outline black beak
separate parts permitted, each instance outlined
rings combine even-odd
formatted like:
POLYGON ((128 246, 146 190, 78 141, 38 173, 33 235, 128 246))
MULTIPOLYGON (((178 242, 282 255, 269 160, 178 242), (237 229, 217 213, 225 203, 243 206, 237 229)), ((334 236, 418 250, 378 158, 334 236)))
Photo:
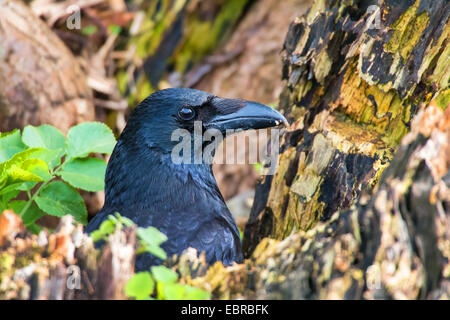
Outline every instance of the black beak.
POLYGON ((240 102, 246 103, 240 108, 237 111, 223 115, 219 115, 212 118, 206 125, 207 128, 215 128, 223 132, 230 129, 237 130, 260 129, 272 127, 280 125, 282 123, 287 126, 288 122, 282 114, 270 107, 259 103, 241 100, 240 102))

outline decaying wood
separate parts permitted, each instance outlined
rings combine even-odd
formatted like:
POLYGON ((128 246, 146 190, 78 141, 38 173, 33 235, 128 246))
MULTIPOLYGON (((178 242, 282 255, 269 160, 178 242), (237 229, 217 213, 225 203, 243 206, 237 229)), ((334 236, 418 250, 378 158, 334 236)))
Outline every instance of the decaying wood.
POLYGON ((91 89, 87 86, 86 78, 77 61, 59 38, 24 4, 20 1, 12 0, 0 0, 0 131, 9 131, 16 128, 21 128, 28 124, 37 125, 44 123, 53 125, 66 132, 72 126, 80 122, 93 120, 95 115, 91 89))
POLYGON ((281 240, 264 238, 244 264, 226 268, 219 262, 205 272, 201 267, 201 260, 182 259, 179 268, 185 275, 184 280, 188 283, 205 288, 213 293, 213 297, 223 299, 235 298, 273 299, 450 299, 450 107, 443 111, 433 103, 429 107, 421 111, 412 125, 412 132, 405 136, 388 169, 384 171, 375 194, 363 196, 357 205, 348 210, 337 211, 329 220, 319 223, 309 231, 300 231, 281 240), (186 265, 191 265, 193 271, 191 275, 186 265))
POLYGON ((134 264, 136 233, 133 228, 118 229, 111 236, 101 251, 95 249, 91 238, 84 234, 82 225, 75 225, 70 216, 63 217, 56 231, 52 234, 43 231, 38 235, 30 235, 21 224, 20 218, 11 211, 4 211, 0 217, 0 299, 126 299, 124 288, 128 280, 134 272, 134 264))
POLYGON ((293 124, 291 130, 285 134, 277 173, 272 177, 268 176, 257 188, 251 219, 247 225, 244 244, 248 258, 244 264, 226 268, 218 263, 203 274, 185 272, 185 281, 212 291, 214 298, 339 299, 439 299, 450 299, 449 245, 450 229, 450 127, 448 51, 450 5, 442 1, 381 1, 381 7, 371 11, 357 1, 316 1, 307 15, 294 21, 286 38, 283 78, 286 84, 281 96, 280 105, 293 124), (372 25, 379 13, 379 24, 372 25))
MULTIPOLYGON (((283 86, 280 80, 282 73, 282 62, 280 58, 280 50, 290 23, 295 17, 304 13, 310 5, 311 0, 290 0, 286 1, 270 0, 259 0, 254 3, 244 16, 228 41, 214 56, 203 59, 197 66, 182 77, 184 86, 192 86, 195 82, 194 88, 213 93, 218 96, 229 97, 236 97, 268 104, 272 104, 276 102, 283 86)), ((245 165, 239 164, 215 164, 213 168, 218 185, 226 200, 236 196, 239 198, 240 193, 254 190, 256 181, 259 174, 252 164, 245 165)), ((248 210, 235 212, 231 207, 233 215, 244 214, 248 218, 248 210)), ((248 153, 249 147, 244 150, 236 150, 236 153, 248 153)), ((257 139, 250 138, 249 143, 258 144, 257 139)), ((261 145, 265 142, 260 140, 261 145)), ((218 152, 216 159, 220 156, 218 152)))
MULTIPOLYGON (((293 125, 283 136, 278 172, 272 177, 268 176, 257 188, 251 219, 247 225, 244 242, 247 258, 243 264, 226 267, 219 263, 207 268, 203 257, 198 258, 192 250, 169 262, 182 276, 182 281, 212 292, 214 298, 333 299, 450 299, 450 154, 449 61, 450 5, 445 1, 381 1, 379 8, 367 11, 366 1, 316 1, 306 16, 293 20, 284 45, 283 89, 279 104, 293 125)), ((64 219, 54 234, 30 235, 20 228, 17 216, 5 211, 0 219, 0 298, 122 298, 124 283, 132 273, 136 232, 132 229, 115 232, 102 251, 97 251, 79 227, 64 219), (67 290, 71 274, 69 266, 80 266, 81 282, 79 290, 67 290)))
POLYGON ((380 174, 387 167, 400 140, 409 131, 411 122, 421 103, 428 104, 433 98, 442 109, 449 104, 449 65, 450 4, 445 1, 405 1, 401 2, 385 0, 380 2, 380 7, 369 7, 365 1, 315 1, 309 12, 304 16, 294 20, 285 39, 283 77, 285 86, 280 98, 280 106, 292 124, 291 130, 284 135, 277 174, 269 176, 257 187, 255 201, 245 233, 244 249, 248 257, 262 238, 269 236, 280 240, 295 231, 311 229, 320 220, 325 221, 340 209, 349 208, 359 197, 362 191, 370 189, 378 182, 380 174))

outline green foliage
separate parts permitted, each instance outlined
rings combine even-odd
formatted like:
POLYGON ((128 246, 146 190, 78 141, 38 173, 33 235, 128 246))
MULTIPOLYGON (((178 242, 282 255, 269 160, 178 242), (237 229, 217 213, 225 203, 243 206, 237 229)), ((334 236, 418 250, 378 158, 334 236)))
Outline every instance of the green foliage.
POLYGON ((84 27, 81 31, 83 35, 90 35, 96 33, 98 30, 97 26, 93 25, 89 25, 89 26, 84 27))
MULTIPOLYGON (((111 154, 116 142, 112 132, 105 124, 94 122, 87 122, 71 128, 66 138, 58 129, 48 125, 42 125, 38 127, 30 126, 25 127, 22 133, 18 129, 8 133, 0 133, 0 212, 8 208, 20 215, 24 223, 30 231, 37 233, 41 228, 35 224, 36 220, 48 214, 59 217, 69 214, 77 221, 87 225, 87 211, 84 201, 76 189, 91 191, 98 191, 104 189, 104 177, 106 169, 106 161, 88 156, 93 153, 111 154)), ((126 285, 126 296, 137 299, 209 299, 209 294, 203 290, 179 283, 177 273, 164 266, 155 266, 148 271, 135 274, 126 285)), ((167 240, 166 236, 153 227, 142 228, 138 227, 137 232, 139 244, 137 254, 147 252, 163 260, 167 258, 165 251, 160 246, 167 240)), ((108 217, 90 236, 94 241, 105 240, 119 227, 135 225, 130 219, 117 215, 108 217)))
POLYGON ((174 283, 178 278, 178 277, 177 273, 170 269, 164 266, 160 265, 161 266, 155 266, 151 267, 151 271, 153 276, 158 282, 169 283, 174 283))
POLYGON ((3 162, 11 158, 15 154, 25 150, 26 147, 23 143, 21 138, 20 131, 17 129, 9 133, 2 133, 0 136, 0 162, 3 162))
POLYGON ((52 126, 48 125, 42 125, 38 127, 31 126, 29 125, 24 128, 22 136, 22 139, 25 144, 30 147, 41 148, 52 150, 57 150, 59 149, 64 150, 66 142, 63 134, 56 128, 52 126))
MULTIPOLYGON (((150 226, 146 228, 138 227, 137 232, 138 239, 140 240, 140 246, 137 251, 137 254, 147 252, 163 260, 168 257, 160 245, 167 240, 167 236, 159 231, 155 228, 150 226)), ((129 226, 135 225, 133 221, 125 217, 120 216, 117 212, 115 215, 111 215, 105 220, 101 224, 99 228, 91 233, 90 236, 95 242, 101 240, 107 240, 108 236, 114 232, 118 226, 122 225, 129 226)))
POLYGON ((122 29, 123 28, 117 25, 112 24, 108 26, 108 29, 111 34, 119 35, 121 33, 122 29))
POLYGON ((154 280, 148 272, 139 272, 134 275, 129 281, 126 286, 125 291, 126 295, 130 297, 134 298, 138 300, 143 300, 148 299, 154 290, 154 280))
POLYGON ((138 228, 137 233, 138 236, 141 241, 141 247, 137 253, 148 252, 159 258, 165 260, 167 256, 163 249, 160 248, 160 245, 167 240, 166 235, 160 232, 154 227, 149 227, 145 228, 138 228))
POLYGON ((87 224, 87 211, 83 199, 77 191, 67 184, 61 181, 53 181, 40 190, 40 194, 36 196, 34 200, 39 208, 48 214, 60 217, 69 214, 73 216, 75 220, 83 224, 87 224))
POLYGON ((166 267, 161 265, 162 266, 153 266, 151 269, 151 275, 155 280, 157 284, 156 297, 160 300, 203 300, 209 298, 209 294, 205 291, 194 287, 182 284, 176 282, 178 279, 178 274, 174 271, 166 267))
MULTIPOLYGON (((125 290, 126 296, 139 300, 147 300, 155 298, 159 300, 174 300, 189 299, 202 300, 210 298, 210 294, 204 290, 177 282, 179 277, 176 272, 162 265, 158 266, 154 266, 148 271, 136 273, 128 282, 125 290)), ((166 236, 155 228, 151 227, 144 228, 138 227, 137 232, 139 247, 137 254, 148 252, 163 260, 168 257, 160 245, 167 240, 166 236)), ((100 225, 99 229, 92 232, 90 236, 94 241, 107 240, 108 236, 115 232, 116 229, 125 226, 131 226, 134 224, 131 220, 116 213, 115 215, 111 215, 100 225)))
POLYGON ((96 122, 88 122, 76 126, 70 129, 67 138, 56 128, 50 125, 32 126, 26 126, 22 133, 17 129, 8 133, 0 133, 0 212, 6 209, 11 209, 22 217, 23 222, 31 231, 36 232, 40 229, 35 223, 37 219, 47 214, 60 217, 69 214, 73 216, 75 220, 83 224, 87 224, 87 212, 85 204, 81 196, 75 189, 80 189, 90 191, 101 191, 104 187, 104 177, 106 169, 106 162, 96 158, 87 158, 92 153, 111 153, 116 141, 112 132, 106 125, 96 122))
POLYGON ((93 240, 95 242, 102 240, 107 240, 109 235, 115 232, 116 228, 119 227, 119 229, 122 225, 130 227, 134 225, 133 221, 125 217, 122 217, 118 212, 114 215, 109 215, 108 218, 103 221, 98 229, 90 233, 90 236, 93 240))
POLYGON ((126 293, 129 297, 141 300, 146 299, 152 299, 151 295, 155 296, 157 300, 204 300, 210 298, 210 294, 204 290, 177 282, 178 278, 178 274, 174 271, 162 265, 158 266, 153 266, 149 272, 140 272, 134 275, 129 281, 126 288, 126 293), (156 283, 156 292, 154 292, 155 285, 156 283))
POLYGON ((111 154, 116 142, 111 130, 104 124, 96 122, 86 122, 71 128, 68 133, 67 140, 67 155, 71 158, 82 158, 87 156, 91 153, 102 153, 111 154))
POLYGON ((64 167, 59 174, 62 178, 64 180, 70 183, 74 187, 93 192, 100 191, 104 189, 104 180, 106 168, 104 161, 100 159, 94 158, 86 158, 84 159, 73 159, 68 162, 64 167))

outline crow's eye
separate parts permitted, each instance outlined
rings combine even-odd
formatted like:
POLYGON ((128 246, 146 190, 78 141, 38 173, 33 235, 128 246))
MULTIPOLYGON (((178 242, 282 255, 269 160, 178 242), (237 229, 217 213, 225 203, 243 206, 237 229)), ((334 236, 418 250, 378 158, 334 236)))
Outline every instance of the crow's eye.
POLYGON ((189 107, 182 107, 178 112, 178 117, 182 120, 189 121, 187 120, 192 120, 195 116, 195 110, 189 107))

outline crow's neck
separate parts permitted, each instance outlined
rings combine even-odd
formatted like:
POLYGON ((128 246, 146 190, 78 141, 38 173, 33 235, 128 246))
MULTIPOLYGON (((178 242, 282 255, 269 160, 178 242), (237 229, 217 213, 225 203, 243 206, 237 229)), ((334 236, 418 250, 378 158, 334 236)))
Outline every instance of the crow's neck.
POLYGON ((141 145, 119 141, 108 164, 105 182, 105 208, 115 209, 128 208, 144 209, 148 207, 164 209, 168 203, 179 208, 185 205, 189 205, 189 199, 193 199, 193 194, 204 193, 204 198, 215 203, 220 202, 225 205, 212 172, 211 166, 207 164, 174 164, 171 159, 170 154, 162 153, 157 149, 145 148, 141 145))

